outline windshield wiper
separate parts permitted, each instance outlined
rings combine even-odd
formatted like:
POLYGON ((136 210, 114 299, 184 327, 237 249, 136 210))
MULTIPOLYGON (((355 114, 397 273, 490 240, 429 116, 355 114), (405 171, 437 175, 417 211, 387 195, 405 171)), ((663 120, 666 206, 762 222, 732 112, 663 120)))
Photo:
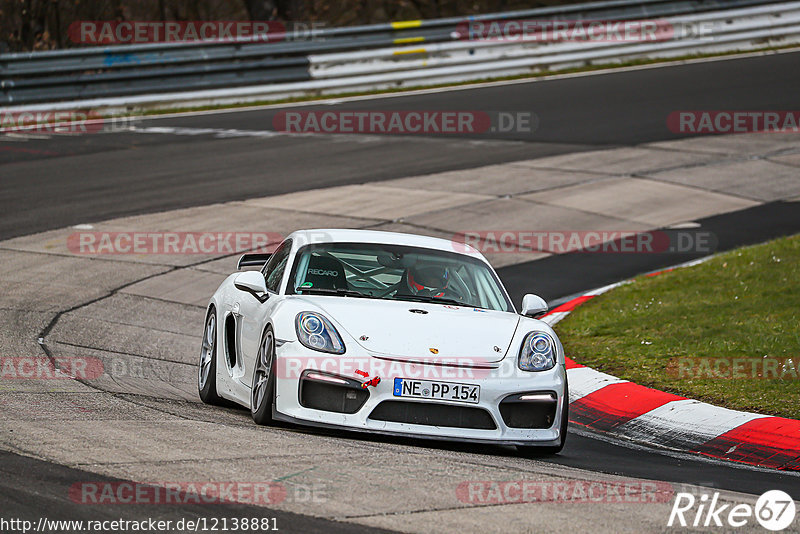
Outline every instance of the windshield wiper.
POLYGON ((372 296, 357 291, 344 288, 326 288, 304 287, 296 287, 295 290, 297 294, 306 293, 312 293, 326 295, 332 295, 367 298, 372 298, 372 296))
POLYGON ((448 298, 427 296, 411 295, 402 295, 398 298, 397 294, 392 300, 406 300, 410 301, 431 303, 440 304, 448 304, 461 306, 474 307, 457 300, 448 298))

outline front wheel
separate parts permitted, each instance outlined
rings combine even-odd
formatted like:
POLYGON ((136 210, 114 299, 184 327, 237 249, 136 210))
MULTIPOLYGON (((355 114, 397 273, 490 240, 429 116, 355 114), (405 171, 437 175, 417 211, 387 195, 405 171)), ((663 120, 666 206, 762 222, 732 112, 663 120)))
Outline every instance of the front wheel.
POLYGON ((564 448, 567 436, 569 416, 569 393, 568 386, 565 382, 564 395, 564 405, 562 411, 559 440, 559 445, 549 446, 521 445, 516 446, 518 452, 526 456, 552 455, 557 454, 564 448))
POLYGON ((267 326, 262 338, 257 357, 251 390, 251 414, 254 421, 260 425, 266 425, 272 422, 272 409, 275 393, 275 375, 273 367, 275 356, 275 344, 273 331, 271 326, 267 326))
POLYGON ((198 392, 201 399, 205 404, 218 405, 222 404, 222 399, 218 396, 216 386, 216 360, 217 338, 217 327, 216 312, 213 306, 208 313, 204 329, 198 373, 198 392))

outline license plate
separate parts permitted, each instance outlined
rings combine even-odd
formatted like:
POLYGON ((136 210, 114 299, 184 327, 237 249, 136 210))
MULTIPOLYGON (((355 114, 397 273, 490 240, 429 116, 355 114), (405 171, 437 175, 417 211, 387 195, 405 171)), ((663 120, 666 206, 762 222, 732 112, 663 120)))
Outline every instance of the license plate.
POLYGON ((431 381, 402 378, 395 378, 394 382, 393 395, 397 397, 405 397, 438 400, 444 400, 471 403, 479 403, 480 391, 480 386, 476 385, 446 382, 431 381))

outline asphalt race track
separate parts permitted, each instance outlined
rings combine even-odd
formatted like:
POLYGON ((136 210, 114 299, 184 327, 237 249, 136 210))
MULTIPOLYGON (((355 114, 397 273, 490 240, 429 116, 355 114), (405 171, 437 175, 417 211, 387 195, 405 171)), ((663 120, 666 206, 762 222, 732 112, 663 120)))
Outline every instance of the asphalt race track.
MULTIPOLYGON (((374 182, 562 154, 676 139, 666 127, 665 116, 676 110, 719 109, 797 109, 800 51, 549 80, 309 106, 302 109, 532 111, 539 117, 539 126, 533 133, 462 136, 260 136, 252 132, 271 131, 275 108, 147 119, 136 122, 134 130, 97 135, 0 137, 0 240, 114 218, 327 187, 374 182)), ((621 443, 575 428, 562 455, 537 459, 551 465, 624 476, 695 485, 756 495, 770 489, 781 489, 800 501, 800 478, 792 475, 728 464, 621 443)), ((530 280, 547 280, 535 290, 551 303, 605 284, 692 259, 698 255, 564 254, 504 267, 497 270, 516 302, 531 288, 530 280)), ((97 510, 71 506, 64 492, 75 480, 103 479, 65 466, 6 452, 0 454, 0 498, 19 517, 37 518, 43 509, 52 510, 51 517, 97 518, 97 510)), ((800 232, 799 203, 778 201, 694 221, 719 237, 718 251, 800 232)), ((354 447, 382 449, 404 445, 421 448, 433 456, 479 455, 487 462, 506 459, 513 465, 519 460, 508 449, 408 440, 385 440, 322 431, 321 435, 354 442, 354 447)), ((284 531, 325 532, 361 532, 373 528, 273 510, 284 531)), ((231 504, 214 507, 148 509, 149 515, 172 519, 190 513, 232 517, 252 512, 247 505, 231 504)), ((103 508, 102 515, 111 519, 125 513, 127 508, 103 508)))
MULTIPOLYGON (((129 504, 118 504, 110 506, 76 507, 75 503, 64 499, 73 484, 77 481, 90 479, 99 483, 121 483, 125 481, 82 472, 72 468, 6 452, 0 452, 0 471, 2 478, 0 489, 5 513, 12 512, 16 518, 36 524, 43 515, 50 520, 85 520, 112 521, 126 516, 130 509, 129 504)), ((197 504, 192 504, 177 506, 171 504, 156 506, 148 515, 158 521, 170 521, 174 524, 188 516, 209 516, 229 519, 264 515, 264 510, 251 505, 235 503, 197 504)), ((290 531, 322 533, 332 532, 351 533, 381 532, 381 530, 350 523, 332 521, 276 510, 269 510, 270 517, 290 531)))
MULTIPOLYGON (((231 136, 213 139, 212 134, 172 135, 137 133, 52 138, 25 142, 0 142, 0 161, 3 178, 0 187, 0 239, 96 220, 345 184, 370 182, 606 147, 629 145, 676 138, 666 127, 666 116, 677 110, 704 110, 795 109, 800 76, 796 67, 800 53, 794 52, 758 57, 637 70, 573 78, 350 102, 336 105, 337 110, 461 110, 534 112, 539 118, 539 127, 531 133, 475 134, 467 144, 462 138, 438 136, 340 136, 332 141, 328 136, 259 138, 231 136)), ((147 120, 137 126, 250 131, 271 130, 275 109, 147 120)))

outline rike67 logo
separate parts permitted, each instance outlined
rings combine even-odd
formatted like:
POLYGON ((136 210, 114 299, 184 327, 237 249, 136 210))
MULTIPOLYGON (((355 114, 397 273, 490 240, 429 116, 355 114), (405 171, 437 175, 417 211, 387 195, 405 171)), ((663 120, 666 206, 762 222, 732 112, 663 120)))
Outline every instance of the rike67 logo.
POLYGON ((720 503, 720 495, 717 491, 710 498, 708 494, 695 495, 684 492, 677 493, 667 525, 672 526, 713 528, 722 527, 727 531, 749 525, 754 519, 762 527, 770 531, 783 531, 794 523, 796 511, 795 503, 791 496, 781 490, 770 490, 760 496, 754 506, 747 504, 720 503))

